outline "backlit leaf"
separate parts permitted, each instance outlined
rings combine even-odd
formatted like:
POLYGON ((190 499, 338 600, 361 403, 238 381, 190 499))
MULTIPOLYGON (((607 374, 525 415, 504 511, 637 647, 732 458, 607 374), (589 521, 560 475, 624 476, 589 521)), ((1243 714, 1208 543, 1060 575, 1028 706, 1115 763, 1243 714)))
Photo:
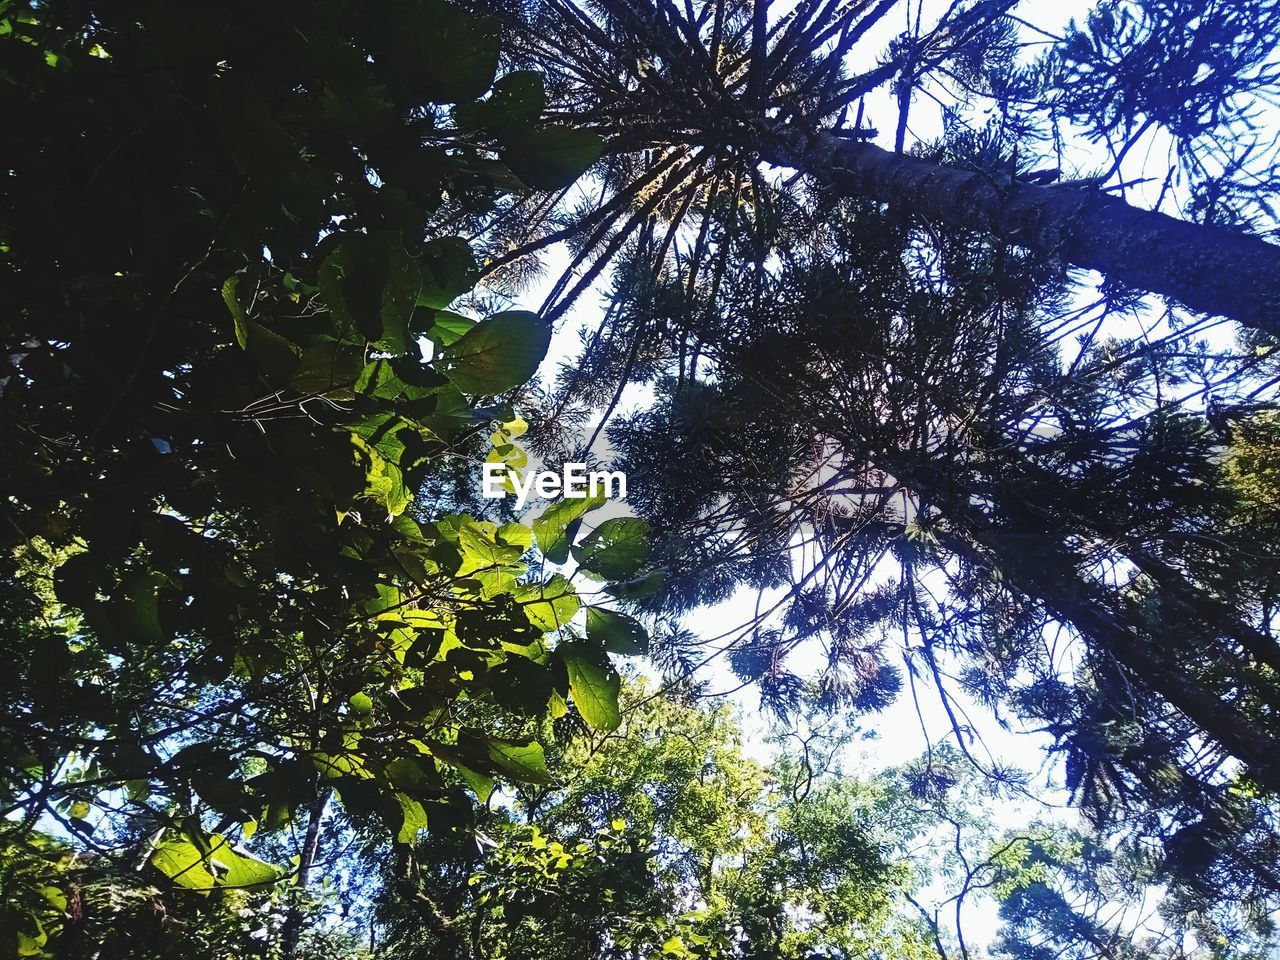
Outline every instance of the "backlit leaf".
POLYGON ((649 638, 646 630, 636 619, 628 615, 599 607, 588 607, 586 616, 587 636, 590 641, 600 644, 608 652, 626 656, 638 656, 648 652, 649 638))
POLYGON ((546 354, 551 335, 550 327, 535 314, 525 311, 508 311, 493 315, 467 332, 443 352, 442 359, 449 364, 448 376, 462 392, 490 396, 502 393, 524 382, 533 375, 546 354))
POLYGON ((559 644, 555 652, 564 664, 567 671, 572 698, 579 712, 588 725, 597 730, 614 730, 620 725, 621 717, 618 699, 622 681, 602 649, 580 641, 559 644))
POLYGON ((648 525, 644 520, 632 517, 621 517, 607 520, 598 527, 580 544, 573 548, 573 556, 584 569, 609 580, 623 580, 637 573, 649 556, 648 525))
POLYGON ((603 145, 599 136, 593 132, 574 128, 553 126, 540 129, 524 129, 513 131, 505 137, 505 147, 500 158, 516 176, 527 185, 537 190, 556 190, 571 184, 599 158, 603 145))

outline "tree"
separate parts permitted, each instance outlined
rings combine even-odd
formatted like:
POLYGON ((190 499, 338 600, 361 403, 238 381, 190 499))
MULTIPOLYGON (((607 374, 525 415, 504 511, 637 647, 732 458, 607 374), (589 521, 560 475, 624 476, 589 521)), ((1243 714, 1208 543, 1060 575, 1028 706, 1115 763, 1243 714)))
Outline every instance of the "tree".
MULTIPOLYGON (((857 207, 829 214, 830 239, 789 255, 773 274, 726 272, 724 287, 743 308, 708 317, 699 304, 668 314, 697 329, 705 344, 700 376, 681 366, 676 336, 647 332, 640 355, 659 392, 656 406, 624 419, 609 434, 636 492, 632 502, 654 527, 656 561, 667 573, 666 587, 647 607, 664 616, 727 597, 742 584, 762 591, 756 614, 719 638, 740 678, 759 684, 765 703, 785 713, 815 691, 828 708, 861 713, 884 708, 909 680, 941 698, 960 746, 974 742, 959 693, 1053 735, 1066 757, 1067 785, 1098 823, 1121 823, 1168 847, 1170 866, 1257 892, 1273 889, 1275 712, 1275 556, 1256 494, 1269 474, 1257 446, 1236 449, 1223 442, 1246 433, 1265 448, 1265 422, 1254 410, 1274 370, 1270 354, 1211 348, 1174 328, 1166 337, 1062 343, 1043 332, 1040 312, 1058 296, 1056 278, 1008 248, 970 239, 924 246, 884 215, 857 207), (1217 393, 1216 422, 1151 402, 1161 391, 1217 393), (1183 827, 1207 837, 1199 859, 1175 854, 1183 827), (788 664, 816 662, 810 688, 788 664)), ((668 285, 629 287, 615 322, 664 314, 677 300, 668 285)), ((677 634, 654 647, 677 675, 693 669, 697 644, 677 634)), ((1105 313, 1068 322, 1096 331, 1105 313)))
POLYGON ((875 790, 861 782, 841 779, 825 764, 832 759, 816 739, 803 755, 786 753, 766 769, 745 756, 740 729, 730 710, 667 698, 643 683, 631 682, 623 689, 623 725, 609 734, 569 728, 548 754, 553 783, 519 788, 509 804, 492 803, 479 830, 480 845, 429 834, 418 846, 419 877, 407 887, 390 878, 380 914, 385 954, 396 959, 435 956, 534 958, 627 957, 637 956, 791 958, 822 956, 904 958, 929 955, 918 924, 902 912, 909 872, 905 862, 890 862, 864 799, 875 790))
POLYGON ((278 960, 287 952, 283 931, 300 910, 308 917, 291 949, 294 956, 308 960, 336 957, 363 960, 362 942, 349 931, 315 921, 341 908, 330 892, 280 884, 261 890, 224 889, 214 896, 198 896, 178 886, 139 877, 129 864, 118 864, 108 857, 87 856, 73 844, 42 835, 11 844, 16 839, 10 832, 0 853, 7 912, 0 924, 4 928, 6 946, 12 950, 16 931, 17 956, 33 956, 46 947, 51 955, 79 960, 96 956, 143 955, 161 960, 219 960, 239 956, 278 960))
MULTIPOLYGON (((1161 220, 1076 186, 1037 186, 1044 161, 1063 163, 1061 121, 1112 141, 1112 177, 1143 132, 1159 127, 1175 142, 1179 172, 1192 182, 1184 212, 1213 223, 1268 226, 1275 163, 1248 131, 1251 97, 1271 88, 1276 7, 1263 3, 1236 10, 1162 2, 1104 5, 1031 67, 1021 63, 1007 3, 952 5, 936 29, 910 28, 878 69, 843 80, 843 55, 894 6, 803 3, 771 23, 767 4, 600 5, 597 24, 570 3, 535 4, 530 21, 507 20, 529 61, 547 63, 562 113, 612 137, 600 170, 601 198, 556 220, 534 218, 527 243, 490 254, 491 276, 558 239, 575 238, 580 278, 561 277, 545 306, 561 312, 620 254, 609 308, 548 412, 554 419, 576 395, 611 412, 628 380, 656 384, 660 404, 611 433, 663 543, 658 552, 669 586, 650 606, 672 615, 724 595, 739 582, 786 593, 736 636, 735 666, 780 710, 796 705, 805 688, 782 664, 788 651, 816 638, 829 657, 819 687, 830 704, 870 710, 889 701, 902 680, 874 632, 889 626, 918 631, 906 659, 952 710, 949 682, 1044 724, 1070 750, 1069 784, 1102 821, 1122 810, 1167 841, 1190 827, 1212 836, 1213 864, 1233 863, 1264 886, 1274 811, 1267 799, 1279 786, 1272 582, 1277 557, 1249 537, 1250 510, 1224 472, 1219 421, 1241 421, 1274 403, 1274 297, 1263 280, 1243 310, 1199 300, 1213 230, 1161 220), (1160 286, 1137 263, 1185 275, 1188 305, 1253 324, 1239 351, 1198 341, 1175 310, 1165 314, 1168 332, 1115 343, 1104 321, 1136 303, 1119 285, 1160 286), (942 141, 903 154, 909 101, 935 76, 959 87, 942 141), (891 80, 900 99, 895 154, 872 147, 861 117, 846 129, 842 108, 891 80), (1058 266, 1088 248, 1110 257, 1104 303, 1069 312, 1058 266), (1084 642, 1084 657, 1062 670, 1047 632, 1065 627, 1084 642), (818 181, 772 183, 759 168, 763 157, 818 181), (979 97, 995 106, 992 126, 975 130, 962 110, 979 97), (1180 240, 1154 242, 1164 229, 1205 242, 1187 261, 1180 240), (882 559, 897 560, 902 575, 884 584, 882 559), (1020 669, 1045 680, 1015 693, 1020 669)), ((1224 238, 1223 285, 1255 261, 1224 238)), ((666 651, 679 672, 692 668, 678 642, 666 651)), ((1255 236, 1244 245, 1266 259, 1275 249, 1255 236)))
MULTIPOLYGON (((1180 171, 1193 183, 1187 212, 1218 224, 1250 220, 1265 229, 1274 168, 1269 159, 1246 175, 1246 155, 1266 146, 1248 133, 1251 98, 1275 82, 1267 57, 1277 14, 1270 3, 1203 16, 1198 4, 1158 3, 1104 5, 1030 68, 1020 64, 1007 4, 953 5, 932 32, 917 25, 898 38, 881 67, 844 81, 842 57, 892 6, 803 4, 771 23, 766 4, 654 5, 639 12, 602 3, 600 27, 565 2, 536 5, 532 15, 563 26, 533 33, 509 19, 530 60, 548 62, 563 112, 613 136, 599 204, 575 211, 564 227, 534 234, 528 243, 491 260, 493 270, 560 238, 579 237, 582 279, 557 283, 547 305, 562 311, 602 269, 605 259, 626 248, 622 295, 589 341, 584 367, 618 384, 588 395, 610 412, 626 381, 673 375, 672 402, 649 422, 655 428, 686 403, 691 418, 705 415, 710 390, 699 393, 699 361, 745 391, 780 376, 786 386, 770 390, 771 415, 751 418, 750 453, 733 451, 738 475, 700 495, 696 474, 721 448, 722 422, 689 426, 706 432, 675 450, 669 435, 630 458, 633 469, 668 468, 645 510, 651 519, 662 516, 696 592, 667 592, 668 610, 686 609, 744 577, 758 584, 783 583, 797 527, 778 517, 772 498, 809 486, 789 468, 797 456, 814 466, 826 441, 873 474, 858 492, 888 497, 896 484, 965 533, 939 546, 973 568, 989 568, 1049 617, 1080 629, 1107 660, 1116 660, 1274 789, 1276 745, 1268 717, 1276 649, 1265 596, 1242 618, 1231 610, 1231 591, 1205 591, 1206 564, 1225 564, 1250 581, 1261 574, 1189 545, 1187 531, 1159 532, 1142 524, 1140 499, 1122 495, 1128 513, 1090 519, 1055 517, 1068 497, 1121 496, 1119 477, 1103 492, 1071 477, 1092 457, 1113 457, 1107 432, 1069 431, 1076 456, 1028 471, 1015 455, 973 487, 962 478, 993 444, 1020 442, 1026 426, 1009 421, 984 438, 957 438, 954 424, 923 418, 924 434, 842 436, 838 425, 809 429, 816 408, 841 417, 840 385, 776 368, 810 361, 809 347, 790 357, 768 334, 756 337, 751 357, 733 323, 768 313, 778 289, 771 260, 799 247, 812 263, 842 253, 832 234, 864 254, 869 242, 832 222, 830 203, 841 195, 861 210, 861 226, 900 258, 914 243, 959 250, 974 229, 1015 241, 1047 269, 1084 224, 1099 226, 1083 241, 1121 257, 1143 216, 1126 209, 1123 230, 1106 213, 1110 201, 1075 188, 1027 185, 1051 142, 1062 165, 1060 120, 1071 119, 1096 138, 1113 138, 1112 176, 1141 133, 1158 126, 1176 142, 1180 171), (1100 551, 1114 537, 1125 541, 1118 553, 1158 586, 1159 602, 1205 623, 1210 649, 1231 648, 1233 674, 1184 675, 1185 647, 1152 653, 1150 610, 1139 615, 1098 586, 1100 551), (899 96, 898 154, 913 90, 927 87, 932 70, 961 89, 944 139, 910 157, 877 150, 860 122, 819 132, 831 114, 891 80, 899 96), (762 156, 814 175, 823 188, 771 184, 759 169, 762 156), (961 109, 977 97, 993 101, 999 120, 986 130, 967 129, 961 109), (705 512, 676 536, 672 511, 698 507, 705 512), (1165 552, 1144 550, 1137 528, 1163 539, 1165 552), (764 482, 747 491, 739 481, 748 469, 764 482), (804 424, 797 438, 778 412, 804 424), (1052 523, 1043 539, 1028 531, 1052 523), (1237 703, 1234 683, 1250 691, 1237 703), (1256 173, 1255 191, 1240 185, 1256 173)), ((1269 389, 1269 338, 1258 336, 1206 393, 1257 372, 1254 396, 1269 389)), ((1113 425, 1161 417, 1160 371, 1145 398, 1132 397, 1113 425)), ((795 693, 769 642, 759 642, 755 676, 770 676, 783 701, 795 693)), ((893 281, 868 268, 854 278, 843 310, 856 317, 856 300, 893 281)), ((989 275, 1024 257, 1004 244, 978 241, 990 251, 973 268, 989 275)), ((956 342, 959 332, 924 326, 904 371, 936 345, 956 342)), ((1152 426, 1143 457, 1158 463, 1181 423, 1152 426)), ((1224 521, 1204 499, 1184 506, 1179 521, 1193 527, 1224 521)), ((859 551, 841 593, 851 599, 876 554, 859 551)), ((834 331, 814 329, 810 346, 829 355, 834 331)), ((939 363, 985 364, 979 348, 939 363)), ((569 377, 553 413, 590 375, 569 377)), ((983 398, 1006 371, 969 384, 983 398)), ((800 614, 789 642, 818 627, 800 614)), ((1264 292, 1251 322, 1274 313, 1264 292)), ((1038 308, 1057 321, 1054 293, 1038 308)), ((1272 257, 1275 249, 1254 238, 1250 248, 1272 257)), ((955 317, 988 304, 956 303, 955 317)), ((1224 283, 1247 258, 1217 272, 1224 283)), ((827 549, 844 531, 812 540, 827 549)), ((1020 363, 1039 364, 1035 345, 1020 363)), ((712 417, 738 413, 732 401, 712 417)), ((927 393, 905 387, 928 407, 927 393)))
POLYGON ((645 221, 657 217, 668 225, 655 259, 666 260, 683 223, 702 219, 683 267, 691 287, 703 264, 715 259, 716 233, 749 210, 761 244, 772 247, 800 191, 772 187, 759 169, 764 161, 810 176, 823 196, 863 198, 922 221, 1009 241, 1066 264, 1099 270, 1112 282, 1160 293, 1203 313, 1225 315, 1274 335, 1280 330, 1280 250, 1235 222, 1256 200, 1264 211, 1275 176, 1274 155, 1250 124, 1278 79, 1269 56, 1280 36, 1280 9, 1267 0, 1231 5, 1190 0, 1106 1, 1032 66, 1019 62, 1013 0, 950 4, 931 28, 907 4, 810 1, 778 14, 768 1, 711 0, 683 5, 657 0, 638 5, 606 0, 587 7, 569 0, 550 0, 526 6, 493 5, 518 39, 520 53, 549 72, 558 115, 609 140, 600 202, 574 211, 567 224, 549 231, 547 215, 529 218, 535 232, 526 244, 494 252, 490 271, 571 234, 580 244, 574 266, 594 257, 595 265, 571 288, 566 273, 547 301, 571 301, 645 221), (1015 159, 997 164, 904 154, 908 110, 917 91, 945 102, 959 124, 963 107, 978 100, 995 104, 999 132, 1015 147, 1015 159), (1181 168, 1194 187, 1187 209, 1199 224, 1139 208, 1097 188, 1113 178, 1132 143, 1153 128, 1165 129, 1178 145, 1181 168), (1112 141, 1113 167, 1083 187, 1038 183, 1061 175, 1063 123, 1078 122, 1094 138, 1112 141), (844 62, 869 32, 905 12, 908 26, 874 68, 848 77, 844 62), (863 125, 863 98, 890 85, 900 108, 893 152, 873 144, 878 132, 863 125), (1052 178, 1032 165, 1051 163, 1052 178), (846 123, 853 104, 859 105, 852 127, 846 123))
MULTIPOLYGON (((0 3, 0 96, 12 125, 0 198, 3 484, 0 593, 7 715, 0 719, 4 937, 22 953, 113 951, 140 933, 181 954, 157 908, 186 924, 193 954, 239 951, 261 930, 282 959, 363 948, 311 926, 316 875, 359 833, 409 892, 418 929, 392 940, 403 951, 734 951, 764 956, 918 950, 922 932, 893 913, 906 881, 860 819, 860 784, 799 785, 802 763, 776 766, 790 794, 771 794, 732 750, 714 759, 658 735, 608 735, 629 721, 611 655, 646 650, 644 625, 748 582, 787 591, 778 620, 750 623, 730 661, 781 712, 809 698, 854 711, 883 707, 906 678, 937 687, 960 751, 976 764, 952 685, 1051 733, 1080 806, 1099 824, 1124 827, 1187 912, 1266 903, 1275 891, 1276 683, 1274 511, 1273 281, 1227 282, 1220 264, 1272 263, 1273 247, 1217 228, 1265 220, 1271 160, 1225 149, 1273 78, 1274 5, 1257 1, 1205 18, 1188 2, 1109 5, 1031 68, 1018 62, 1007 2, 955 5, 935 28, 913 27, 868 76, 844 78, 842 58, 894 5, 807 0, 772 24, 767 3, 602 4, 599 24, 562 1, 487 20, 441 0, 399 0, 379 8, 305 0, 275 5, 0 3), (525 411, 540 429, 593 403, 610 413, 633 378, 658 384, 661 404, 616 432, 660 541, 635 517, 579 529, 599 498, 555 503, 529 527, 468 516, 457 467, 488 459, 521 469, 525 411), (1065 118, 1114 143, 1115 171, 1144 128, 1171 130, 1192 187, 1180 225, 1069 186, 1039 187, 1037 136, 1065 118), (1106 308, 1133 302, 1117 282, 1142 283, 1257 327, 1241 350, 1198 343, 1186 329, 1115 343, 1091 326, 1074 354, 1045 323, 1094 321, 1062 312, 1061 257, 1111 270, 1106 308), (525 383, 545 354, 553 320, 617 258, 613 304, 547 416, 525 383), (911 95, 943 75, 996 101, 999 123, 977 132, 953 115, 941 142, 904 155, 911 95), (575 270, 556 281, 544 317, 505 308, 501 292, 529 279, 537 250, 572 238, 575 270), (894 154, 878 152, 842 108, 891 80, 901 109, 894 154), (626 609, 584 603, 566 577, 531 569, 533 544, 552 563, 574 562, 626 609), (788 668, 786 653, 816 638, 827 660, 811 688, 788 668), (570 212, 558 201, 598 157, 602 197, 570 212), (759 167, 769 156, 810 172, 812 183, 777 185, 759 167), (597 758, 667 797, 611 796, 618 779, 597 758), (547 751, 595 780, 553 782, 547 751), (490 804, 500 781, 521 789, 515 814, 490 804), (268 918, 248 931, 238 912, 252 902, 268 918), (969 207, 927 186, 964 185, 969 207), (1059 627, 1072 631, 1069 663, 1054 642, 1059 627), (886 638, 902 628, 901 670, 886 638), (1118 229, 1081 233, 1083 216, 1118 229)), ((1078 920, 1005 861, 983 852, 983 883, 1007 866, 1014 923, 1058 931, 1078 920)), ((686 639, 674 629, 654 645, 660 661, 685 674, 686 639)))
POLYGON ((1017 790, 995 788, 948 743, 886 770, 852 775, 844 765, 870 729, 815 713, 761 732, 777 750, 765 765, 744 755, 742 729, 729 709, 660 694, 644 682, 629 681, 622 694, 624 724, 610 734, 592 733, 564 723, 547 756, 553 781, 489 804, 475 839, 427 833, 418 843, 415 878, 384 872, 374 928, 378 953, 394 958, 492 956, 530 958, 642 956, 788 958, 820 956, 947 959, 978 955, 989 946, 1000 956, 1035 957, 1057 948, 1074 957, 1207 956, 1256 957, 1268 933, 1265 903, 1161 902, 1162 917, 1152 918, 1151 892, 1168 878, 1139 847, 1110 848, 1057 814, 1045 822, 1023 812, 1009 824, 1017 790), (971 929, 974 907, 984 900, 999 906, 1001 925, 988 945, 971 929))

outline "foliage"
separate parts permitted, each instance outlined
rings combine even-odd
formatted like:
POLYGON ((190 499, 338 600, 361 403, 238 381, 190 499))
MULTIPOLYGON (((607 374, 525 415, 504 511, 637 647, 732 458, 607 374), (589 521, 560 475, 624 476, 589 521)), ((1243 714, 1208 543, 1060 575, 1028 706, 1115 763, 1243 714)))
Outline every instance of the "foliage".
MULTIPOLYGON (((107 858, 75 855, 70 847, 45 837, 1 851, 6 870, 4 893, 21 897, 43 896, 43 904, 8 898, 7 907, 20 916, 5 919, 6 936, 18 931, 18 956, 35 956, 46 947, 61 957, 138 956, 192 960, 219 960, 242 956, 278 960, 285 955, 282 933, 293 910, 301 909, 318 918, 331 912, 337 905, 328 891, 303 891, 285 884, 261 891, 226 890, 213 897, 194 896, 180 888, 143 882, 127 864, 116 866, 107 858), (44 920, 44 930, 32 926, 33 915, 44 920)), ((363 960, 362 945, 347 931, 317 921, 301 933, 293 955, 307 960, 338 957, 363 960)))
MULTIPOLYGON (((831 710, 861 715, 885 709, 906 686, 937 696, 957 744, 998 783, 1018 783, 1020 773, 984 761, 966 712, 976 702, 1004 722, 1046 731, 1065 761, 1064 784, 1096 826, 1126 834, 1151 851, 1186 897, 1181 916, 1190 923, 1216 900, 1241 903, 1258 916, 1276 896, 1276 727, 1275 556, 1271 511, 1259 499, 1271 473, 1267 405, 1251 398, 1256 351, 1217 350, 1178 328, 1132 341, 1099 337, 1108 305, 1097 305, 1082 342, 1056 337, 1041 320, 1062 298, 1060 279, 1036 259, 980 239, 915 236, 890 214, 854 203, 829 212, 830 235, 784 257, 773 272, 727 268, 721 294, 737 309, 711 314, 696 300, 667 332, 643 325, 656 298, 671 304, 678 279, 621 290, 612 343, 640 335, 658 402, 617 422, 609 436, 636 491, 635 508, 652 524, 654 557, 668 578, 643 607, 668 618, 750 587, 762 600, 719 638, 739 679, 758 685, 763 705, 786 715, 808 698, 831 710), (1161 409, 1164 390, 1217 392, 1206 412, 1161 409), (693 329, 704 344, 700 375, 681 362, 681 338, 693 329)), ((673 624, 655 637, 655 653, 673 677, 688 673, 703 649, 673 624)))
MULTIPOLYGON (((562 579, 551 599, 525 573, 532 532, 413 504, 422 482, 447 458, 479 459, 486 425, 516 420, 500 396, 528 379, 545 353, 550 331, 535 314, 501 311, 478 323, 443 310, 476 281, 474 253, 449 220, 523 186, 493 155, 500 154, 544 188, 567 182, 595 158, 595 140, 577 134, 568 145, 541 123, 541 78, 526 72, 493 84, 499 56, 497 27, 441 0, 406 0, 388 11, 306 0, 269 8, 227 0, 180 10, 164 3, 2 4, 0 95, 12 126, 2 195, 4 524, 3 589, 6 718, 0 722, 0 786, 11 864, 33 864, 51 849, 50 828, 107 861, 153 867, 145 876, 206 894, 306 881, 316 844, 304 842, 292 867, 276 866, 247 849, 295 826, 314 838, 333 789, 347 812, 372 811, 398 843, 467 823, 472 805, 460 783, 485 791, 490 778, 544 778, 540 745, 504 735, 504 727, 578 693, 549 635, 568 625, 544 611, 576 599, 562 579), (491 724, 478 728, 467 716, 475 703, 496 705, 491 724), (420 337, 445 345, 424 363, 420 337)), ((40 954, 66 903, 32 867, 14 868, 5 939, 40 954)), ((608 656, 577 638, 572 662, 608 656)), ((592 702, 607 711, 609 687, 595 687, 592 702)), ((297 952, 296 915, 283 951, 297 952)))
POLYGON ((418 846, 419 875, 411 885, 394 887, 380 913, 387 934, 381 948, 395 958, 439 956, 527 958, 656 956, 806 958, 814 955, 915 957, 926 955, 922 929, 898 912, 910 872, 886 861, 875 819, 858 805, 869 789, 818 770, 797 778, 798 757, 766 768, 746 757, 740 726, 727 708, 710 709, 662 696, 641 681, 623 687, 623 724, 613 733, 581 731, 560 739, 549 760, 553 784, 518 787, 511 803, 490 807, 473 846, 430 834, 418 846))
MULTIPOLYGON (((1275 95, 1276 4, 1109 0, 1032 62, 1008 0, 952 3, 923 26, 923 3, 870 69, 848 73, 849 52, 904 4, 750 0, 506 2, 291 0, 275 4, 0 0, 0 99, 8 124, 0 203, 0 511, 0 653, 8 663, 0 728, 1 937, 23 954, 361 956, 364 941, 321 920, 364 910, 379 869, 385 953, 408 956, 919 956, 953 951, 938 916, 987 888, 1002 900, 1011 957, 1249 955, 1265 935, 1278 890, 1277 572, 1274 312, 1266 303, 1239 344, 1171 309, 1156 318, 1130 288, 1164 253, 1146 249, 1105 279, 1098 304, 1076 304, 1063 268, 1089 224, 1045 213, 1120 178, 1120 165, 1146 134, 1171 138, 1175 161, 1153 204, 1207 224, 1271 229, 1277 158, 1255 111, 1275 95), (782 717, 810 703, 854 715, 885 710, 907 683, 936 690, 955 744, 872 783, 816 771, 808 742, 765 767, 748 761, 727 716, 626 687, 610 656, 646 653, 681 683, 705 655, 677 618, 745 586, 779 597, 715 651, 782 717), (554 504, 529 526, 482 517, 467 475, 483 459, 524 470, 525 449, 565 456, 582 423, 608 420, 635 381, 657 398, 609 430, 643 516, 584 523, 599 499, 554 504), (965 763, 1008 792, 1026 777, 979 760, 962 701, 1046 733, 1092 835, 1003 835, 957 769, 965 763), (941 140, 915 146, 918 187, 956 167, 999 186, 1001 227, 961 195, 943 223, 917 215, 909 188, 884 207, 858 157, 903 166, 912 104, 922 93, 944 105, 941 140), (527 387, 561 315, 612 267, 608 307, 549 397, 527 387), (571 255, 538 314, 510 308, 542 251, 567 240, 571 255), (1106 920, 1119 889, 1164 888, 1158 936, 1106 920), (1042 185, 1069 173, 1075 132, 1107 146, 1111 168, 1082 186, 1042 185), (872 146, 863 98, 881 92, 897 102, 894 154, 872 146), (922 909, 922 882, 959 885, 922 909), (1035 255, 1016 245, 1045 230, 1057 239, 1035 255), (915 855, 919 837, 944 841, 931 862, 915 855), (600 580, 610 607, 583 604, 600 580), (591 190, 567 189, 592 165, 591 190)), ((1186 225, 1189 277, 1223 232, 1186 225)), ((1242 262, 1245 294, 1270 278, 1242 262)), ((1149 222, 1116 200, 1121 223, 1149 222)))

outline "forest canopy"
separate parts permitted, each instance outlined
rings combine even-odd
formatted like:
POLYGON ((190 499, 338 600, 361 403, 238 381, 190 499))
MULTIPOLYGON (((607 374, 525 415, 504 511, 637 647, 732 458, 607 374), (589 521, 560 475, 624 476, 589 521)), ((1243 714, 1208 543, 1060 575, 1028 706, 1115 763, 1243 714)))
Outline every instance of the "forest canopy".
POLYGON ((0 950, 31 958, 590 958, 1241 960, 1271 955, 1280 882, 1280 251, 1276 238, 1280 6, 1275 0, 1101 0, 1065 14, 1019 0, 198 0, 0 0, 0 452, 0 950), (486 499, 485 464, 522 476, 573 462, 624 472, 626 498, 486 499))

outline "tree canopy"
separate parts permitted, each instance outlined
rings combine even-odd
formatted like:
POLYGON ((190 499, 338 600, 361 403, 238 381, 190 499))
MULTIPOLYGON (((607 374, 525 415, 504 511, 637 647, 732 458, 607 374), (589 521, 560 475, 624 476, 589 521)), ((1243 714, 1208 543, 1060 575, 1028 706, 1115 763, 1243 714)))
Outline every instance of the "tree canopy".
POLYGON ((1280 5, 1273 0, 1102 0, 1062 29, 1044 29, 1014 0, 524 0, 115 1, 0 0, 0 101, 7 122, 0 192, 0 648, 8 666, 0 683, 0 941, 21 956, 595 958, 1261 958, 1280 896, 1280 413, 1280 255, 1274 242, 1280 5), (482 464, 508 469, 605 460, 628 475, 625 505, 593 493, 515 512, 479 494, 482 464), (944 738, 875 768, 858 766, 859 746, 905 700, 930 697, 947 718, 944 738), (987 751, 984 727, 1038 734, 1046 766, 1033 773, 987 751), (740 687, 759 699, 759 718, 714 703, 740 687), (981 909, 993 917, 980 944, 967 935, 981 909), (733 606, 728 632, 705 611, 733 606))

